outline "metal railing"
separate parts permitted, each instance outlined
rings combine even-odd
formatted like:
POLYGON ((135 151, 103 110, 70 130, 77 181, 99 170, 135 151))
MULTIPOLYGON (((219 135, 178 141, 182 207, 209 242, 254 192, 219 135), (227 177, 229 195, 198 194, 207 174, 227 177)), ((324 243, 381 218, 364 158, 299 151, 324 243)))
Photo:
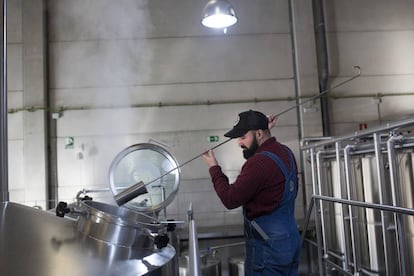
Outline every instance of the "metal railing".
POLYGON ((312 195, 305 218, 302 235, 302 241, 316 246, 318 275, 328 275, 334 271, 342 275, 410 275, 414 272, 414 247, 414 198, 414 135, 410 128, 414 128, 414 117, 402 121, 389 123, 385 125, 337 137, 322 138, 322 139, 309 138, 302 141, 302 148, 309 157, 311 169, 312 195), (315 222, 316 238, 312 240, 304 237, 313 213, 315 222), (401 159, 407 160, 403 165, 401 159))

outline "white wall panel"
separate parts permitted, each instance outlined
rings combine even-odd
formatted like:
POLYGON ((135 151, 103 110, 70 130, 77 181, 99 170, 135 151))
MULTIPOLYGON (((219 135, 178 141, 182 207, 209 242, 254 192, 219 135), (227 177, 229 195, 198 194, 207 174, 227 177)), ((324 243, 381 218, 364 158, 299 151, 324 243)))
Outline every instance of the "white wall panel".
POLYGON ((364 31, 399 30, 403 29, 408 30, 414 28, 414 17, 412 16, 414 8, 414 2, 407 0, 395 0, 391 1, 387 0, 366 0, 362 1, 358 0, 331 0, 329 1, 323 1, 326 8, 327 27, 329 31, 355 31, 357 32, 364 31))
POLYGON ((23 91, 15 91, 11 92, 8 92, 7 97, 8 110, 14 109, 18 109, 23 107, 23 95, 24 95, 23 91))
POLYGON ((8 72, 7 79, 7 83, 8 91, 23 91, 23 80, 22 53, 23 55, 22 48, 22 44, 9 44, 7 47, 8 55, 7 68, 8 72))
POLYGON ((381 124, 388 120, 397 120, 414 114, 407 103, 412 101, 413 94, 414 62, 414 55, 412 51, 414 43, 414 18, 412 14, 414 7, 414 2, 402 0, 390 1, 380 0, 354 1, 339 1, 324 1, 325 7, 328 36, 329 67, 331 79, 335 78, 335 82, 345 79, 353 74, 352 67, 356 65, 360 66, 363 74, 359 78, 336 90, 333 96, 343 97, 347 99, 331 99, 332 124, 335 133, 342 133, 347 130, 354 131, 358 129, 358 122, 368 122, 368 127, 381 124))
MULTIPOLYGON (((18 140, 23 139, 23 115, 25 115, 21 112, 17 112, 19 113, 8 114, 7 118, 8 120, 8 137, 9 141, 14 140, 18 140)), ((13 153, 14 152, 10 153, 13 154, 13 153)))
MULTIPOLYGON (((7 43, 8 41, 7 50, 7 99, 8 109, 13 108, 21 108, 23 101, 23 90, 22 43, 22 5, 21 0, 7 1, 7 43)), ((26 197, 24 175, 24 161, 23 132, 23 113, 7 114, 7 122, 8 126, 7 133, 9 141, 7 150, 8 152, 8 184, 10 200, 20 203, 26 203, 26 197)))
POLYGON ((158 85, 154 85, 121 87, 108 87, 61 89, 52 90, 52 93, 56 95, 55 105, 57 109, 61 107, 122 107, 135 105, 178 104, 188 105, 202 103, 249 101, 261 100, 294 98, 294 83, 293 79, 279 79, 277 80, 266 80, 248 81, 248 80, 220 82, 208 82, 158 85))
POLYGON ((331 102, 332 106, 331 106, 333 118, 334 121, 339 123, 342 122, 363 122, 377 120, 378 118, 378 113, 376 101, 374 99, 366 98, 360 98, 356 99, 336 99, 331 102))
POLYGON ((23 144, 24 148, 24 181, 26 193, 26 200, 31 201, 29 202, 40 201, 45 202, 46 196, 46 190, 45 186, 46 180, 46 169, 47 171, 46 162, 46 145, 44 136, 43 117, 44 115, 42 111, 26 113, 25 114, 24 122, 26 127, 25 128, 23 144), (26 131, 29 129, 27 125, 31 127, 30 131, 26 131))
MULTIPOLYGON (((366 76, 363 68, 362 70, 362 76, 352 81, 341 87, 339 87, 330 93, 328 94, 333 97, 337 97, 364 96, 362 95, 373 96, 389 95, 398 94, 409 94, 414 92, 414 75, 388 75, 366 76)), ((347 79, 343 77, 337 77, 332 85, 334 85, 347 79)))
POLYGON ((9 190, 24 190, 25 186, 24 181, 24 155, 23 140, 13 140, 9 141, 8 148, 8 153, 9 185, 9 190))
POLYGON ((13 0, 11 1, 7 1, 7 39, 8 43, 21 43, 22 41, 22 0, 13 0))
POLYGON ((25 195, 26 193, 24 189, 20 190, 15 190, 11 189, 13 190, 9 190, 9 197, 10 201, 19 203, 23 204, 27 204, 27 202, 25 198, 25 195))
POLYGON ((368 76, 375 75, 401 75, 414 74, 414 54, 412 50, 414 43, 414 31, 408 31, 370 32, 347 32, 330 34, 328 38, 330 46, 328 50, 331 58, 330 63, 330 74, 337 75, 347 76, 351 75, 353 66, 357 65, 361 66, 363 74, 368 76))
MULTIPOLYGON (((254 104, 220 105, 202 106, 183 106, 140 108, 97 109, 93 110, 67 111, 63 112, 63 116, 57 120, 58 136, 111 135, 137 133, 166 132, 177 132, 190 130, 211 129, 227 129, 233 125, 236 120, 239 113, 246 110, 252 109, 261 111, 266 114, 277 114, 288 109, 295 105, 294 101, 287 102, 266 102, 254 104)), ((280 116, 278 123, 281 125, 296 125, 295 109, 292 109, 288 115, 280 116)))
POLYGON ((402 96, 394 98, 390 97, 384 97, 380 105, 380 111, 381 119, 386 120, 401 120, 402 118, 406 118, 410 116, 414 116, 413 97, 412 95, 410 96, 402 96), (395 103, 398 101, 398 104, 395 103))
POLYGON ((205 82, 286 78, 292 78, 291 46, 288 35, 282 34, 278 35, 238 36, 230 36, 225 38, 213 37, 157 39, 149 40, 86 41, 50 44, 50 79, 52 88, 74 88, 116 86, 128 86, 140 84, 158 84, 190 82, 205 82))

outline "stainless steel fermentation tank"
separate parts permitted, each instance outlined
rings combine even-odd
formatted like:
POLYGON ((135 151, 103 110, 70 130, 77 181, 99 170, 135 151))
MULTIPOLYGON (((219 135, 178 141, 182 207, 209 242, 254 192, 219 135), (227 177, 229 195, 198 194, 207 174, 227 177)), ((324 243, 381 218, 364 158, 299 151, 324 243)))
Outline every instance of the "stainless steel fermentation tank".
POLYGON ((317 227, 318 267, 320 275, 414 275, 414 206, 413 202, 414 192, 414 136, 412 131, 414 127, 414 118, 398 122, 394 122, 371 130, 361 131, 347 135, 317 141, 313 139, 304 140, 302 148, 307 151, 310 162, 313 186, 313 194, 316 210, 315 222, 317 227))
MULTIPOLYGON (((174 248, 169 245, 157 250, 153 245, 153 241, 149 236, 141 235, 135 242, 128 246, 97 239, 84 233, 77 231, 76 226, 76 221, 68 218, 58 218, 54 214, 11 202, 5 202, 0 205, 1 220, 0 251, 0 274, 21 276, 26 275, 40 276, 65 275, 89 276, 96 275, 172 275, 175 252, 174 248)), ((105 233, 105 228, 100 230, 105 233)))
POLYGON ((138 144, 126 148, 117 155, 111 165, 109 176, 110 188, 114 196, 141 181, 147 183, 146 187, 147 193, 141 194, 121 206, 91 200, 87 197, 81 198, 78 193, 77 201, 69 204, 61 202, 54 212, 39 210, 11 202, 2 202, 0 206, 0 275, 32 275, 36 276, 63 275, 89 276, 94 275, 178 275, 178 258, 175 248, 170 244, 168 239, 175 223, 170 220, 158 221, 158 213, 170 203, 178 190, 179 180, 179 170, 172 170, 178 167, 176 160, 164 149, 154 144, 138 144))

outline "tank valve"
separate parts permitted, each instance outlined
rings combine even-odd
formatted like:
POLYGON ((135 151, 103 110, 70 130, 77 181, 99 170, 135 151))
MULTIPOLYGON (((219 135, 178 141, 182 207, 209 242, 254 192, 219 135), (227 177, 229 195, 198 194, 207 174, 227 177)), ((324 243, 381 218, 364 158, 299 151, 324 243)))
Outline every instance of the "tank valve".
POLYGON ((65 214, 71 212, 70 208, 67 207, 67 203, 65 202, 59 202, 56 208, 56 216, 60 217, 64 217, 65 214))
POLYGON ((167 246, 169 241, 169 237, 166 235, 157 235, 159 236, 155 236, 154 240, 155 244, 159 250, 160 249, 163 248, 167 246))

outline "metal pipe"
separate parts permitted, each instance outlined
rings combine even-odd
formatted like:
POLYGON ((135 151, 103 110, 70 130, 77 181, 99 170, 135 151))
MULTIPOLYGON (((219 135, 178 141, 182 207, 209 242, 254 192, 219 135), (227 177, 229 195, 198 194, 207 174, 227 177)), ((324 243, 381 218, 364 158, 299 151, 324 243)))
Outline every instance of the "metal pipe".
POLYGON ((0 112, 0 202, 5 202, 9 201, 8 174, 8 137, 7 133, 8 129, 7 114, 7 0, 3 0, 2 3, 3 26, 2 41, 2 62, 0 71, 1 71, 0 81, 1 85, 0 90, 1 95, 0 112))
POLYGON ((188 212, 187 211, 188 216, 189 238, 189 265, 188 272, 189 270, 189 275, 196 276, 201 276, 201 265, 199 249, 198 245, 197 232, 196 225, 194 220, 194 216, 193 212, 192 203, 190 203, 190 206, 188 212))
MULTIPOLYGON (((316 19, 317 30, 316 28, 317 44, 316 42, 317 50, 317 54, 319 73, 319 86, 321 92, 325 90, 327 86, 329 77, 329 73, 328 56, 325 25, 324 13, 323 0, 314 0, 315 7, 316 19)), ((320 98, 321 106, 323 133, 324 136, 330 136, 330 126, 329 107, 327 99, 328 97, 324 96, 320 98)))
MULTIPOLYGON (((392 206, 398 206, 400 196, 396 186, 399 187, 398 174, 396 160, 396 156, 394 144, 396 142, 400 142, 403 140, 403 136, 391 136, 387 142, 388 155, 388 159, 390 174, 390 179, 392 199, 392 206)), ((407 257, 407 250, 405 242, 401 241, 405 236, 402 218, 401 215, 394 213, 394 222, 396 230, 395 233, 399 264, 400 275, 408 275, 407 266, 408 262, 407 257)))
MULTIPOLYGON (((288 1, 289 11, 289 19, 290 33, 292 52, 291 50, 292 57, 292 61, 293 69, 296 104, 300 104, 300 98, 301 90, 298 76, 300 75, 299 68, 299 62, 297 56, 297 37, 295 17, 295 1, 290 0, 288 1)), ((306 214, 307 199, 307 195, 304 174, 303 176, 303 172, 300 178, 302 182, 300 186, 302 187, 302 192, 303 214, 306 214)), ((303 138, 303 128, 301 122, 303 122, 303 114, 298 107, 296 109, 296 113, 297 123, 299 127, 297 129, 298 133, 298 137, 303 138)), ((304 172, 304 165, 303 154, 300 154, 299 157, 299 171, 304 172)), ((308 267, 310 267, 310 261, 308 257, 308 267)))
MULTIPOLYGON (((351 241, 352 252, 353 258, 354 268, 354 272, 358 272, 359 270, 359 258, 357 255, 357 251, 359 252, 356 248, 360 246, 355 241, 355 236, 356 234, 354 228, 354 223, 353 219, 354 219, 352 207, 351 205, 348 206, 349 218, 350 229, 351 241)), ((356 147, 352 145, 348 145, 343 149, 344 155, 344 159, 345 179, 347 195, 347 199, 351 201, 351 191, 350 186, 351 181, 350 176, 351 172, 350 167, 350 151, 356 147)))
POLYGON ((346 271, 338 265, 335 263, 327 259, 328 260, 325 260, 326 263, 333 267, 337 270, 338 270, 344 274, 347 275, 353 276, 353 274, 348 271, 346 271))
POLYGON ((327 196, 315 195, 313 195, 314 198, 319 200, 332 202, 355 206, 384 211, 394 212, 413 216, 414 214, 414 209, 413 209, 402 207, 388 205, 372 203, 353 200, 341 199, 336 198, 327 196))
MULTIPOLYGON (((340 229, 339 227, 340 234, 340 238, 339 242, 341 243, 342 250, 344 250, 343 269, 347 270, 349 266, 349 255, 347 245, 346 243, 345 226, 343 207, 341 204, 338 209, 339 209, 340 219, 340 229)), ((337 165, 337 177, 339 193, 339 197, 341 198, 343 197, 342 192, 342 178, 341 157, 340 153, 341 149, 341 142, 337 141, 335 144, 336 159, 337 165)))
MULTIPOLYGON (((326 258, 328 249, 327 248, 326 236, 325 225, 324 211, 323 206, 323 202, 319 200, 320 210, 321 224, 322 236, 324 252, 324 254, 323 258, 326 258)), ((322 153, 322 151, 318 151, 316 154, 316 162, 317 172, 318 194, 322 196, 322 190, 321 185, 322 181, 321 170, 321 159, 320 157, 322 153)))
POLYGON ((332 137, 326 137, 322 136, 320 137, 306 137, 301 139, 301 147, 302 147, 309 144, 311 142, 327 141, 332 139, 332 137))
MULTIPOLYGON (((341 261, 344 262, 345 258, 346 257, 342 254, 339 254, 334 252, 330 250, 328 250, 327 254, 328 256, 336 258, 336 259, 341 261)), ((343 271, 348 271, 347 269, 342 267, 345 270, 343 271)))
MULTIPOLYGON (((315 218, 316 236, 317 240, 318 264, 321 269, 319 271, 320 276, 324 276, 324 272, 322 269, 323 265, 322 260, 323 256, 322 251, 322 241, 321 234, 319 229, 321 229, 321 223, 319 219, 318 212, 319 214, 321 213, 320 202, 318 200, 316 203, 319 203, 319 207, 318 208, 318 204, 315 205, 315 218)), ((316 174, 315 171, 315 155, 314 148, 311 148, 310 151, 311 164, 311 168, 312 184, 313 194, 316 194, 317 190, 316 186, 317 180, 316 174)), ((312 196, 311 201, 315 204, 315 200, 312 196)))
MULTIPOLYGON (((381 153, 381 138, 379 134, 375 132, 373 135, 374 139, 374 144, 375 152, 376 160, 375 158, 376 163, 378 184, 379 198, 380 204, 384 204, 384 199, 383 195, 384 187, 384 178, 385 180, 384 174, 383 167, 384 169, 383 159, 381 153)), ((381 212, 381 222, 383 241, 384 256, 388 256, 388 241, 386 233, 387 233, 386 218, 384 212, 381 212)), ((390 265, 387 257, 385 257, 385 264, 386 276, 390 275, 390 265)))
MULTIPOLYGON (((231 104, 248 103, 273 102, 288 101, 292 101, 295 99, 291 97, 281 97, 279 98, 256 98, 243 100, 243 99, 238 100, 220 101, 202 101, 180 102, 175 102, 171 103, 165 102, 156 102, 145 104, 116 105, 104 106, 65 106, 57 107, 53 110, 47 107, 39 106, 27 106, 19 108, 9 108, 8 111, 9 114, 25 111, 30 112, 34 112, 40 110, 49 110, 51 113, 56 112, 60 112, 78 110, 110 109, 129 108, 137 108, 160 107, 189 106, 219 105, 231 104)), ((345 99, 368 98, 374 98, 378 97, 378 94, 360 94, 356 95, 341 95, 337 96, 333 95, 327 95, 327 98, 335 99, 345 99)), ((414 92, 409 93, 385 93, 380 95, 381 98, 385 97, 410 96, 414 96, 414 92)), ((309 96, 298 96, 297 99, 304 99, 309 98, 309 96)), ((331 137, 327 137, 328 139, 331 137)))
POLYGON ((365 268, 361 267, 361 272, 365 273, 364 274, 373 276, 376 275, 381 275, 379 271, 369 270, 365 268))
POLYGON ((309 223, 311 214, 313 209, 314 204, 314 200, 311 200, 307 211, 305 217, 304 226, 302 228, 301 240, 302 246, 305 239, 306 232, 308 228, 309 223))
POLYGON ((309 149, 313 147, 322 147, 333 143, 337 141, 346 140, 350 140, 363 137, 366 137, 378 132, 382 132, 396 129, 412 125, 414 124, 414 117, 411 117, 411 118, 396 122, 389 123, 371 129, 367 129, 360 131, 355 131, 354 133, 336 137, 328 141, 321 141, 313 144, 309 144, 302 147, 301 149, 304 150, 309 149))
MULTIPOLYGON (((359 146, 354 145, 353 151, 348 154, 352 155, 357 155, 369 153, 374 153, 375 151, 374 143, 368 143, 370 144, 358 145, 359 146)), ((408 138, 410 137, 404 138, 405 143, 403 144, 404 145, 395 145, 395 148, 401 149, 414 147, 414 141, 412 142, 406 143, 408 141, 412 140, 414 138, 408 138)), ((327 159, 333 158, 336 157, 335 152, 332 150, 324 150, 324 154, 322 158, 327 159)), ((386 144, 386 142, 381 142, 380 149, 382 153, 387 153, 386 144)))

